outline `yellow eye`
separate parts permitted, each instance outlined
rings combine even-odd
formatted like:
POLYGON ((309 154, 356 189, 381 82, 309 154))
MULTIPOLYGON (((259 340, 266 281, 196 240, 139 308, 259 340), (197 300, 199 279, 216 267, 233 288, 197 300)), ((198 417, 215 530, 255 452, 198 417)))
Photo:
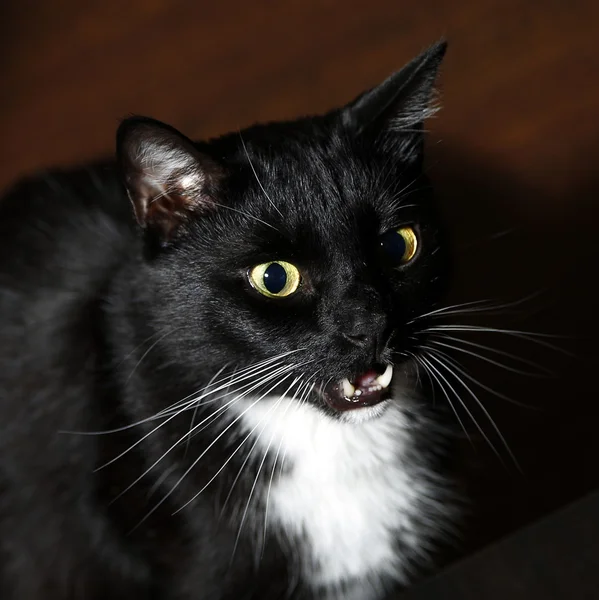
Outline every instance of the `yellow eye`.
POLYGON ((254 266, 248 273, 249 281, 256 290, 265 296, 272 298, 279 298, 286 297, 294 293, 297 289, 301 279, 299 271, 294 265, 284 261, 273 261, 254 266))
POLYGON ((408 263, 415 256, 418 246, 418 242, 416 234, 413 228, 409 227, 401 227, 403 228, 389 230, 381 236, 381 246, 388 259, 395 265, 402 265, 408 263))

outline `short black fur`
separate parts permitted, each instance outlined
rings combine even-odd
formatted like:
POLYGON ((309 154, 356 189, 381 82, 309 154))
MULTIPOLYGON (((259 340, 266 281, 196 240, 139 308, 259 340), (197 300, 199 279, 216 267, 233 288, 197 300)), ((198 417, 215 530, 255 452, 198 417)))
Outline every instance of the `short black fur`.
MULTIPOLYGON (((450 262, 431 187, 422 169, 423 121, 430 113, 433 84, 446 46, 439 43, 395 75, 346 106, 322 116, 256 126, 204 143, 193 143, 172 128, 147 118, 127 119, 118 130, 118 162, 73 172, 47 174, 18 184, 0 203, 0 595, 4 600, 153 598, 163 600, 321 597, 294 560, 295 539, 288 547, 285 532, 269 531, 264 548, 258 548, 251 522, 259 523, 263 500, 257 499, 232 561, 241 512, 255 477, 255 465, 248 464, 221 516, 223 503, 241 465, 243 453, 218 472, 244 434, 236 423, 220 439, 224 421, 210 420, 214 403, 157 420, 153 417, 217 379, 287 352, 287 364, 316 360, 288 372, 321 383, 355 377, 378 363, 392 363, 408 372, 416 345, 413 336, 423 329, 427 320, 413 320, 436 307, 447 285, 450 262), (249 283, 247 273, 255 264, 278 259, 297 265, 303 276, 300 291, 285 299, 265 299, 249 283), (380 236, 390 229, 413 224, 420 241, 414 263, 396 269, 380 257, 380 236), (207 418, 206 428, 187 438, 193 411, 196 424, 207 418), (180 481, 194 460, 217 439, 203 459, 180 481), (193 502, 186 504, 214 477, 214 482, 193 502)), ((413 468, 434 471, 434 453, 443 447, 425 404, 414 409, 413 468)), ((397 531, 397 550, 415 572, 423 562, 397 531)), ((305 399, 329 419, 341 418, 315 391, 305 399)), ((423 538, 428 540, 427 515, 444 522, 443 509, 423 511, 423 538)), ((274 389, 281 392, 291 381, 285 379, 274 389)), ((440 479, 439 498, 446 497, 440 479)))

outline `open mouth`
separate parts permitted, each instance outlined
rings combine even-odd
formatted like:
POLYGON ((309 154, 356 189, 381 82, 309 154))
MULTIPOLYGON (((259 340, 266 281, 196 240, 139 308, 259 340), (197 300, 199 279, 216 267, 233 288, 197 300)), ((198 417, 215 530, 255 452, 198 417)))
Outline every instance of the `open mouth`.
POLYGON ((393 375, 393 368, 390 364, 385 366, 376 366, 357 376, 351 381, 345 378, 339 382, 330 384, 322 390, 323 397, 328 405, 335 410, 340 411, 354 410, 360 408, 373 406, 383 401, 387 394, 393 375))

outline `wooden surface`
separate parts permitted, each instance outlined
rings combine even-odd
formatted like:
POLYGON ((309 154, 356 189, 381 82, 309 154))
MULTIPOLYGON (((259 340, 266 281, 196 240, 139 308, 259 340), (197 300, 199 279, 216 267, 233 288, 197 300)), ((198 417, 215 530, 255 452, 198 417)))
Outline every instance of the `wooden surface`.
POLYGON ((459 563, 406 593, 397 597, 403 600, 572 600, 597 600, 599 592, 599 491, 590 495, 483 550, 474 556, 459 563))
POLYGON ((572 357, 505 335, 472 338, 542 362, 556 375, 548 380, 517 376, 464 354, 477 380, 531 408, 517 406, 476 389, 520 464, 519 472, 492 426, 465 391, 461 393, 503 459, 503 465, 471 423, 469 427, 472 443, 464 442, 463 471, 474 501, 470 528, 465 532, 462 551, 470 550, 570 500, 599 483, 597 417, 598 334, 596 278, 599 253, 597 240, 599 133, 599 2, 575 0, 465 0, 420 2, 327 0, 244 1, 106 0, 100 2, 3 0, 0 6, 0 187, 35 168, 76 163, 111 154, 117 120, 130 113, 144 113, 172 123, 194 138, 210 136, 260 120, 284 118, 331 108, 385 77, 430 43, 444 35, 451 42, 441 81, 444 110, 431 124, 429 166, 454 238, 457 267, 455 301, 491 298, 514 300, 539 293, 517 307, 518 312, 478 318, 479 323, 570 336, 553 342, 572 351, 572 357))

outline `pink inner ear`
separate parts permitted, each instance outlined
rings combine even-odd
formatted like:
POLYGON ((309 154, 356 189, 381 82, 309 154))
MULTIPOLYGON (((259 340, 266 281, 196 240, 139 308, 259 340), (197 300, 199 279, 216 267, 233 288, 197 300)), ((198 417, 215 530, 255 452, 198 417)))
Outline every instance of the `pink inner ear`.
POLYGON ((208 203, 204 186, 205 179, 199 171, 195 173, 187 173, 183 175, 179 172, 172 172, 159 181, 148 174, 140 178, 144 180, 138 184, 137 189, 139 195, 134 203, 137 216, 143 226, 147 226, 159 230, 165 239, 172 238, 178 227, 188 220, 192 213, 202 212, 204 205, 208 203), (138 213, 143 210, 142 216, 138 213))
POLYGON ((185 221, 191 208, 190 197, 176 191, 164 194, 152 200, 147 206, 146 222, 152 226, 160 229, 165 239, 171 239, 179 224, 180 225, 185 221))
POLYGON ((135 210, 136 218, 142 227, 156 229, 164 239, 171 239, 178 228, 194 214, 201 213, 214 206, 212 196, 220 178, 221 170, 212 159, 199 153, 190 141, 183 136, 168 130, 163 131, 152 126, 148 128, 142 127, 128 145, 127 162, 127 188, 135 210))

